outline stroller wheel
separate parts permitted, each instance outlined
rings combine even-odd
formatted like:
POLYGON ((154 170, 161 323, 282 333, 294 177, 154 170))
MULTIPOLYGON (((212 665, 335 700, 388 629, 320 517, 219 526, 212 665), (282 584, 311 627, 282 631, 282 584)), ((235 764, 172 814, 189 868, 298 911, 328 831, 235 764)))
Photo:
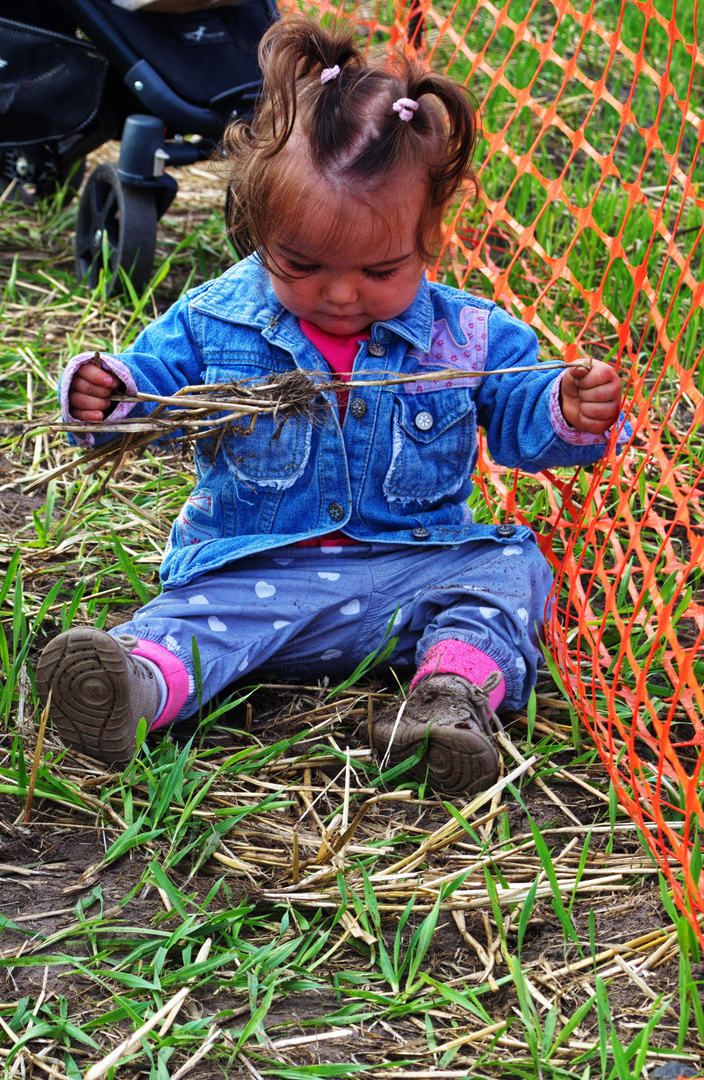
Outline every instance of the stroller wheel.
POLYGON ((38 199, 45 199, 56 195, 63 190, 60 204, 62 208, 68 205, 78 192, 85 172, 85 158, 67 164, 45 147, 33 146, 0 149, 0 192, 6 190, 12 183, 12 189, 8 192, 9 200, 29 206, 35 206, 38 199))
POLYGON ((114 163, 104 163, 97 166, 88 177, 79 204, 75 240, 76 274, 80 281, 86 280, 90 288, 95 289, 99 282, 101 269, 105 271, 107 295, 113 295, 121 291, 120 267, 129 276, 136 291, 140 292, 150 277, 156 245, 157 221, 155 191, 122 183, 114 163))

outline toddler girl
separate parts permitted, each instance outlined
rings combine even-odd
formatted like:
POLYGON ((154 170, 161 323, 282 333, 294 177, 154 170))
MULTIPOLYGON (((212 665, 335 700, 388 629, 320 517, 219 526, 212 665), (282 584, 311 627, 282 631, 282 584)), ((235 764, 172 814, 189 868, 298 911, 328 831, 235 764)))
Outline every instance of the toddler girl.
MULTIPOLYGON (((528 527, 475 524, 466 502, 477 457, 476 425, 481 423, 496 461, 529 471, 593 462, 600 457, 620 406, 620 382, 608 365, 479 376, 480 371, 535 365, 539 350, 534 332, 487 300, 427 281, 423 270, 440 239, 443 213, 463 182, 475 183, 469 167, 476 134, 476 117, 464 88, 400 56, 394 67, 367 63, 349 31, 292 18, 271 26, 260 47, 266 89, 251 126, 235 125, 226 138, 233 237, 250 255, 224 274, 185 295, 120 357, 104 355, 99 367, 84 353, 70 362, 61 389, 64 417, 94 422, 108 415, 116 388, 169 396, 185 385, 261 380, 300 371, 319 381, 355 379, 349 395, 323 391, 315 418, 259 416, 251 434, 232 430, 215 456, 197 450, 198 482, 173 526, 161 569, 163 592, 110 634, 81 626, 61 635, 44 649, 36 675, 41 698, 52 691, 51 715, 62 739, 107 763, 128 761, 140 717, 153 730, 198 712, 193 646, 199 654, 204 702, 236 679, 273 673, 285 679, 342 678, 383 642, 390 624, 399 641, 389 663, 412 680, 406 705, 379 712, 373 725, 373 745, 389 765, 404 761, 427 741, 423 758, 409 771, 446 795, 472 794, 497 780, 499 761, 492 734, 497 709, 517 709, 527 701, 541 657, 539 635, 552 576, 528 527), (452 380, 424 381, 419 376, 445 369, 467 372, 452 380), (379 379, 410 375, 412 380, 377 386, 379 379)), ((120 403, 109 419, 148 413, 150 405, 120 403)))

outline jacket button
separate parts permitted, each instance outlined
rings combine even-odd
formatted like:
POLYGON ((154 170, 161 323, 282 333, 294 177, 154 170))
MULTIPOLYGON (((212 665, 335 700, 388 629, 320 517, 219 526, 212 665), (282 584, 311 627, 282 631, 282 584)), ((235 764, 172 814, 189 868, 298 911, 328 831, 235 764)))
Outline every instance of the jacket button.
POLYGON ((419 526, 411 529, 411 535, 414 539, 419 540, 424 540, 428 538, 431 534, 429 529, 423 526, 419 526))
POLYGON ((500 537, 510 537, 514 535, 516 531, 516 527, 511 524, 506 523, 500 524, 496 527, 496 534, 500 537))
POLYGON ((427 411, 421 411, 416 416, 414 422, 416 427, 419 431, 426 432, 432 429, 434 423, 434 419, 431 413, 427 411))
POLYGON ((332 521, 339 521, 343 519, 345 515, 344 508, 338 503, 334 502, 328 505, 328 514, 332 521))
POLYGON ((368 351, 371 356, 376 357, 381 357, 385 356, 386 352, 386 348, 383 344, 376 342, 370 342, 368 346, 368 351))
POLYGON ((360 419, 364 417, 367 411, 367 403, 361 398, 354 398, 350 405, 350 411, 355 419, 360 419))

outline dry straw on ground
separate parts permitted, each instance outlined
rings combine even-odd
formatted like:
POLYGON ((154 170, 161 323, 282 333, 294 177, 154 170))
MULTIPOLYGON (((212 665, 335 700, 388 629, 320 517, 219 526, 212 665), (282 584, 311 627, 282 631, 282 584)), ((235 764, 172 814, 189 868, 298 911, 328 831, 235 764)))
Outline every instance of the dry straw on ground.
MULTIPOLYGON (((251 808, 197 866, 196 873, 225 874, 256 911, 339 912, 337 924, 309 971, 342 972, 362 963, 378 993, 391 992, 378 982, 381 951, 389 955, 399 922, 410 900, 413 912, 405 936, 435 909, 437 916, 432 946, 413 978, 414 993, 433 1020, 434 1046, 414 1027, 419 1009, 391 1014, 380 1024, 328 1024, 328 1030, 291 1035, 287 1024, 268 1023, 266 1044, 248 1047, 245 1057, 262 1070, 261 1055, 293 1066, 311 1044, 319 1061, 366 1060, 372 1077, 375 1062, 386 1062, 391 1077, 462 1077, 484 1052, 505 1063, 525 1057, 530 1047, 510 1003, 516 939, 526 903, 530 937, 550 920, 558 896, 584 938, 588 908, 603 912, 635 914, 658 874, 627 822, 593 824, 594 803, 608 803, 608 795, 587 766, 560 764, 560 746, 569 746, 570 730, 559 722, 562 701, 543 685, 533 737, 552 740, 554 755, 530 754, 523 746, 528 717, 516 715, 510 735, 501 737, 504 759, 499 783, 451 813, 436 799, 408 790, 380 790, 371 751, 356 742, 370 711, 390 698, 381 688, 351 689, 330 700, 326 688, 271 686, 266 695, 281 698, 280 708, 247 715, 251 732, 221 726, 210 729, 202 754, 193 753, 190 764, 202 795, 192 812, 192 826, 205 836, 229 812, 251 808), (554 852, 547 864, 531 830, 516 828, 519 790, 534 814, 543 814, 542 834, 554 852), (491 1024, 474 1013, 463 994, 469 988, 489 987, 484 1006, 503 1003, 491 1024), (539 761, 543 775, 541 807, 524 781, 539 761), (454 1047, 453 1067, 437 1070, 438 1057, 454 1047), (414 1063, 413 1069, 393 1066, 394 1056, 414 1063), (261 809, 265 796, 275 797, 275 808, 261 809)), ((558 1033, 603 979, 621 996, 620 1027, 641 1024, 669 987, 679 947, 676 926, 625 920, 615 940, 604 942, 600 933, 593 955, 566 944, 523 948, 522 981, 539 1016, 556 1006, 558 1033)), ((121 786, 93 762, 72 752, 52 765, 52 775, 75 790, 76 801, 62 813, 56 802, 38 807, 31 819, 55 832, 99 823, 110 846, 129 834, 121 786)), ((59 953, 86 925, 69 907, 25 916, 46 937, 2 949, 2 963, 59 953)), ((86 1077, 101 1077, 111 1065, 156 1037, 158 1024, 172 1022, 188 996, 208 997, 208 981, 175 987, 151 1019, 104 1058, 95 1055, 86 1077)), ((180 899, 197 879, 177 866, 156 888, 169 927, 178 927, 180 899)), ((570 1068, 578 1057, 599 1045, 597 1029, 587 1020, 556 1046, 552 1066, 570 1068)), ((238 1045, 231 1020, 214 1017, 207 1035, 207 1053, 222 1053, 238 1045)), ((111 860, 109 856, 85 868, 71 889, 107 885, 120 866, 111 860)), ((172 847, 158 838, 133 851, 138 859, 168 866, 172 847)), ((129 793, 132 812, 147 812, 156 795, 138 773, 129 793)), ((98 939, 105 947, 126 917, 119 907, 106 910, 98 939)), ((668 1007, 658 1029, 661 1046, 672 1046, 679 1018, 668 1007)), ((643 1063, 652 1069, 664 1054, 654 1042, 643 1063)), ((177 1075, 185 1075, 203 1057, 195 1049, 177 1075)), ((678 1060, 696 1061, 695 1043, 681 1051, 678 1060)), ((61 747, 49 734, 43 753, 55 755, 61 747)), ((36 1050, 21 1053, 27 1068, 38 1065, 36 1050)), ((65 1076, 47 1040, 55 1077, 65 1076)), ((175 821, 184 810, 177 799, 169 812, 175 821)), ((288 1001, 289 1010, 300 1007, 295 992, 288 1001)))

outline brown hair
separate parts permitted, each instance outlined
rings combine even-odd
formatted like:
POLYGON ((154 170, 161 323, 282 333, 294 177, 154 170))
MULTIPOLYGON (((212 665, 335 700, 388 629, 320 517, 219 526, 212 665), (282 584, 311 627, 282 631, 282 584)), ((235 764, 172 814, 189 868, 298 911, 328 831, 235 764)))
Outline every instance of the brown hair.
POLYGON ((272 25, 261 40, 259 58, 264 77, 263 94, 250 125, 238 121, 229 127, 224 136, 225 170, 229 185, 229 234, 241 255, 257 251, 266 267, 279 274, 268 246, 274 230, 310 211, 309 169, 354 199, 364 200, 364 195, 381 187, 394 175, 428 167, 426 205, 417 226, 417 252, 428 261, 440 239, 443 211, 465 179, 478 191, 478 183, 470 165, 477 134, 476 114, 466 89, 448 77, 425 70, 419 61, 399 55, 392 64, 369 65, 356 43, 351 28, 337 24, 329 31, 310 19, 290 16, 272 25), (402 121, 392 107, 395 100, 406 97, 419 103, 411 121, 402 121), (321 84, 321 71, 339 65, 340 75, 321 84), (296 152, 303 142, 304 154, 296 152))

